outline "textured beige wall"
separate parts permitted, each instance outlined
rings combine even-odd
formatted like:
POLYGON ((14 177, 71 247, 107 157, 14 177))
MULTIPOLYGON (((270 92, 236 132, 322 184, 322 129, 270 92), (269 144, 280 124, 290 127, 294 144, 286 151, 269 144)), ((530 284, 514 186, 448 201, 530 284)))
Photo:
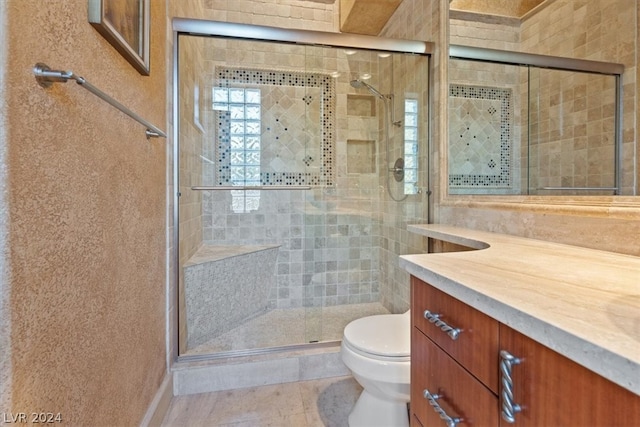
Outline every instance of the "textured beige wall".
POLYGON ((151 76, 140 76, 87 21, 87 1, 67 0, 44 2, 37 0, 5 0, 8 40, 1 55, 11 73, 5 75, 3 107, 9 114, 2 145, 8 147, 6 160, 9 233, 8 288, 2 289, 4 299, 9 295, 8 312, 2 312, 2 328, 10 327, 10 364, 1 365, 0 379, 10 381, 11 388, 2 392, 3 410, 28 412, 37 411, 59 412, 68 425, 138 425, 162 380, 166 370, 165 355, 165 139, 146 140, 143 127, 72 82, 45 89, 38 86, 30 70, 36 62, 45 62, 54 68, 71 69, 160 128, 165 129, 165 18, 165 0, 151 1, 151 76))
MULTIPOLYGON (((8 229, 9 223, 6 174, 6 155, 7 147, 5 130, 7 126, 7 109, 3 107, 0 110, 0 350, 0 397, 0 409, 9 408, 11 384, 10 319, 9 302, 10 294, 8 264, 9 251, 8 244, 8 229)), ((6 10, 6 2, 0 2, 0 71, 0 105, 4 105, 6 93, 5 85, 7 53, 6 10)))

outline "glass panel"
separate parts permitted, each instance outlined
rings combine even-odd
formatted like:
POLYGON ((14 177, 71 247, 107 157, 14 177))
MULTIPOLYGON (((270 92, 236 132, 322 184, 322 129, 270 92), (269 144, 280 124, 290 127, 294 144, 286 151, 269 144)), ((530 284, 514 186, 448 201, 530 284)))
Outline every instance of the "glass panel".
POLYGON ((397 256, 427 249, 398 240, 408 224, 426 220, 426 200, 417 193, 418 184, 426 186, 426 163, 427 107, 417 101, 428 98, 428 57, 326 47, 180 35, 179 111, 185 113, 179 119, 180 190, 184 195, 179 198, 180 355, 254 351, 274 347, 340 340, 347 322, 371 314, 405 311, 409 277, 397 273, 397 256), (198 82, 206 102, 200 114, 202 131, 194 131, 190 88, 198 82), (405 158, 405 179, 397 183, 389 171, 395 160, 405 158), (309 186, 311 190, 247 190, 252 186, 309 186), (202 192, 190 190, 194 185, 235 186, 239 189, 202 192), (262 58, 286 59, 292 71, 283 71, 281 67, 258 61, 262 58), (362 78, 379 93, 349 84, 355 78, 362 78), (223 60, 202 57, 210 49, 224 53, 223 60), (348 144, 339 144, 338 135, 350 138, 348 144), (208 270, 215 259, 215 274, 208 270), (193 65, 184 62, 197 57, 193 65))
POLYGON ((260 122, 248 121, 246 121, 246 133, 249 134, 260 134, 260 122))
POLYGON ((216 103, 225 103, 225 104, 229 102, 228 93, 228 89, 225 88, 215 87, 213 89, 213 102, 216 103))
POLYGON ((240 121, 234 120, 230 122, 230 133, 233 135, 243 135, 245 132, 245 121, 240 121))
POLYGON ((230 104, 229 107, 229 111, 231 119, 243 119, 245 118, 244 105, 238 105, 230 104))
POLYGON ((260 120, 260 114, 261 110, 259 106, 253 106, 247 105, 245 113, 248 120, 260 120))
POLYGON ((615 77, 611 76, 555 70, 531 68, 530 73, 529 113, 528 178, 529 194, 545 195, 611 195, 613 191, 604 189, 615 187, 616 152, 615 147, 615 77))
POLYGON ((405 170, 404 183, 404 194, 417 194, 418 190, 417 184, 418 182, 418 176, 417 172, 418 164, 417 158, 418 152, 419 125, 418 114, 419 111, 417 99, 405 99, 404 106, 405 113, 404 118, 405 133, 404 135, 405 141, 404 166, 405 170))
POLYGON ((249 150, 260 150, 260 139, 259 137, 247 136, 246 139, 246 149, 249 150))
POLYGON ((244 95, 245 93, 244 89, 239 89, 231 88, 233 89, 229 89, 229 98, 231 103, 244 103, 245 99, 244 95))
POLYGON ((260 104, 261 102, 261 93, 259 89, 248 89, 245 91, 246 97, 246 103, 249 104, 260 104))
POLYGON ((450 59, 449 116, 449 194, 605 195, 613 195, 616 184, 616 166, 615 129, 616 77, 607 75, 457 59, 450 59))
MULTIPOLYGON (((230 139, 230 148, 233 150, 241 150, 244 148, 245 144, 245 137, 241 136, 232 136, 230 139)), ((249 138, 247 138, 247 144, 249 144, 249 138)))

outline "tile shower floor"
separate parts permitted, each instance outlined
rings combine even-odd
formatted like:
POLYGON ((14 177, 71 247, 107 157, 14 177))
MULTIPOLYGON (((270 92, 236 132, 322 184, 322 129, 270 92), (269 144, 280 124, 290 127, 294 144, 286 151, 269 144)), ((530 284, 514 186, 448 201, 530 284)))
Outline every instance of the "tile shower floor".
POLYGON ((379 303, 362 303, 356 304, 311 308, 279 309, 272 310, 256 317, 233 329, 209 341, 189 350, 186 354, 191 355, 272 347, 316 342, 341 340, 344 327, 352 320, 369 315, 390 313, 379 303))
POLYGON ((362 389, 352 377, 335 377, 315 380, 205 393, 173 397, 162 427, 198 426, 233 427, 346 427, 348 415, 362 389))

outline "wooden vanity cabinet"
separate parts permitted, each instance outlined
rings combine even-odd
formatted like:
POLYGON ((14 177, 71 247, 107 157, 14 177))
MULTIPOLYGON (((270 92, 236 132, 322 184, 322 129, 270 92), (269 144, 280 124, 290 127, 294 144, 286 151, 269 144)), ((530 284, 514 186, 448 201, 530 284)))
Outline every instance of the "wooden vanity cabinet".
POLYGON ((462 418, 459 426, 530 426, 541 427, 558 426, 585 427, 640 426, 640 397, 568 359, 560 354, 483 314, 471 307, 412 276, 411 283, 412 334, 411 351, 411 426, 447 426, 441 415, 462 418), (517 358, 510 367, 513 384, 513 403, 520 406, 520 410, 514 413, 514 422, 510 423, 501 416, 503 403, 502 395, 504 386, 499 386, 501 350, 517 358), (438 319, 450 323, 461 330, 456 340, 451 340, 449 336, 424 317, 425 310, 439 314, 438 319), (425 397, 425 390, 441 396, 435 401, 438 410, 425 397))
POLYGON ((513 382, 513 402, 521 407, 521 411, 515 413, 515 423, 509 423, 501 418, 501 426, 580 426, 589 427, 640 426, 640 397, 541 344, 502 324, 500 324, 500 348, 520 359, 520 363, 511 366, 511 375, 513 382))
POLYGON ((412 370, 411 384, 412 390, 411 409, 417 419, 425 426, 446 426, 440 414, 454 418, 460 419, 464 426, 497 426, 499 421, 499 404, 497 396, 417 329, 412 328, 412 348, 416 347, 416 353, 412 352, 412 358, 417 357, 424 362, 419 369, 412 370), (432 398, 436 397, 435 402, 440 408, 440 413, 434 409, 425 395, 425 391, 429 392, 432 398))

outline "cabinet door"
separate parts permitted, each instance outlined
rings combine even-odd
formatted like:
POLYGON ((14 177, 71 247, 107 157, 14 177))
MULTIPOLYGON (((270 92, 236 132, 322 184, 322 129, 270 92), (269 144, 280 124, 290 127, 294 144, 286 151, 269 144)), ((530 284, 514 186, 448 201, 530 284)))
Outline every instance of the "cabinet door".
POLYGON ((412 328, 412 357, 411 398, 412 426, 418 426, 422 425, 431 427, 446 426, 443 416, 461 419, 460 426, 476 426, 480 427, 499 426, 499 410, 497 397, 487 388, 416 328, 412 328), (435 402, 442 412, 438 413, 425 395, 425 390, 429 391, 431 395, 437 395, 435 402))
POLYGON ((498 366, 496 360, 496 355, 499 347, 498 342, 499 323, 495 320, 466 304, 412 276, 411 282, 412 316, 414 325, 472 374, 475 376, 494 392, 498 392, 498 366), (459 329, 459 334, 455 340, 438 326, 441 320, 448 327, 459 329), (438 315, 437 319, 428 320, 425 316, 426 309, 432 315, 438 315))
MULTIPOLYGON (((521 407, 521 411, 514 414, 515 422, 510 423, 501 418, 501 427, 512 426, 520 427, 529 426, 550 426, 593 427, 636 426, 640 425, 640 397, 525 336, 504 325, 500 325, 500 347, 521 361, 511 366, 511 376, 513 383, 513 402, 521 407)), ((501 410, 504 401, 502 385, 501 394, 501 410)))

